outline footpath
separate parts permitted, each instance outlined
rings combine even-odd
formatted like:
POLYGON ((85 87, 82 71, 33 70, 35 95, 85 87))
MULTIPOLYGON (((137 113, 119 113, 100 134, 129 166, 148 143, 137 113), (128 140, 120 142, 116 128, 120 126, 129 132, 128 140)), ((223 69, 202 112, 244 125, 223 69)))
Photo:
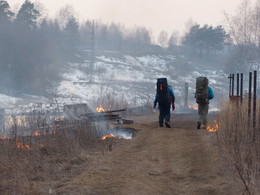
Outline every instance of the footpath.
POLYGON ((134 118, 135 123, 125 126, 137 129, 136 137, 131 140, 123 140, 112 146, 112 150, 95 156, 90 157, 81 173, 72 178, 70 178, 54 189, 56 194, 106 195, 172 195, 187 194, 193 195, 236 194, 235 189, 231 187, 232 179, 227 177, 224 173, 223 167, 217 146, 217 138, 215 133, 206 132, 203 130, 197 130, 194 116, 184 115, 172 115, 172 128, 158 127, 158 112, 147 116, 140 116, 134 118))

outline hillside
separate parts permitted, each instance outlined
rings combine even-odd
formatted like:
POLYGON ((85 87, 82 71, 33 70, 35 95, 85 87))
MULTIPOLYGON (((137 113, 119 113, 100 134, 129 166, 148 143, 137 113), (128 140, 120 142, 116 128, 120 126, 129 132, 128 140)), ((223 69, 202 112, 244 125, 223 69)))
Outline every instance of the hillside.
POLYGON ((112 52, 96 52, 94 63, 93 74, 88 74, 91 69, 91 64, 89 52, 82 52, 78 57, 85 61, 82 63, 70 63, 67 67, 66 72, 63 76, 64 79, 56 89, 58 94, 68 98, 71 97, 82 101, 86 100, 92 102, 98 98, 110 94, 115 98, 126 102, 131 106, 139 106, 152 101, 154 96, 156 79, 159 77, 167 77, 175 92, 177 104, 182 105, 183 103, 183 89, 186 81, 189 85, 189 96, 190 104, 194 104, 193 92, 194 93, 195 78, 199 76, 207 76, 215 92, 217 101, 228 91, 227 85, 228 83, 227 76, 223 70, 223 61, 217 59, 217 57, 213 58, 189 58, 179 54, 162 54, 158 55, 154 54, 132 55, 112 52))
POLYGON ((118 52, 104 51, 95 52, 94 58, 89 51, 81 51, 74 57, 73 62, 69 62, 61 72, 62 78, 61 82, 56 84, 54 88, 49 89, 49 97, 41 97, 25 94, 17 98, 9 97, 5 95, 1 96, 1 107, 6 108, 15 109, 35 107, 35 104, 40 104, 41 107, 50 109, 58 104, 61 106, 69 103, 88 103, 93 109, 100 104, 105 104, 105 106, 120 107, 134 107, 141 106, 152 103, 155 93, 155 86, 157 77, 167 77, 174 90, 176 98, 176 103, 177 107, 183 105, 184 86, 186 81, 189 85, 189 105, 195 105, 193 94, 195 90, 195 78, 199 76, 208 76, 210 84, 214 90, 216 99, 212 101, 211 108, 217 108, 218 101, 223 97, 227 97, 228 83, 227 75, 223 72, 224 66, 223 56, 199 57, 188 57, 179 52, 174 53, 146 54, 139 55, 133 54, 126 54, 118 52), (109 105, 112 101, 114 105, 109 105))

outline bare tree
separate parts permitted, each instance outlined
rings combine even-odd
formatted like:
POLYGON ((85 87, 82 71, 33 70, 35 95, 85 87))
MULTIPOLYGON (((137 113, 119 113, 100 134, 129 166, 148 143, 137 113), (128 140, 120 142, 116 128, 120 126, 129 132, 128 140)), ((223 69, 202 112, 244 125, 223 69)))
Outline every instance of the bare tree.
POLYGON ((224 13, 226 20, 228 24, 228 28, 230 36, 233 42, 236 46, 229 58, 229 64, 232 64, 230 68, 233 69, 234 66, 239 67, 243 70, 247 70, 253 68, 259 69, 259 67, 255 67, 255 64, 258 64, 260 57, 259 53, 260 39, 260 0, 257 1, 255 5, 251 5, 250 0, 243 0, 238 8, 237 13, 233 16, 231 16, 226 13, 224 13))
POLYGON ((59 22, 61 30, 62 28, 63 30, 71 17, 72 16, 76 16, 76 13, 73 7, 74 6, 69 5, 65 5, 67 6, 61 8, 58 13, 56 19, 57 17, 58 22, 59 22))
POLYGON ((167 47, 168 46, 168 42, 169 38, 168 37, 168 33, 165 31, 161 31, 158 37, 158 43, 163 47, 167 47))
POLYGON ((254 36, 254 40, 255 42, 258 46, 260 49, 260 0, 258 0, 256 3, 256 5, 254 9, 253 16, 253 24, 252 28, 253 26, 254 36))
POLYGON ((259 11, 259 0, 255 7, 252 7, 251 2, 250 0, 243 0, 239 7, 238 8, 237 12, 238 13, 233 16, 231 16, 226 13, 224 13, 226 19, 228 24, 229 32, 229 33, 233 39, 234 42, 238 45, 257 45, 259 42, 259 20, 260 16, 259 11))
POLYGON ((177 46, 179 41, 179 32, 177 31, 173 31, 175 32, 172 32, 171 36, 168 41, 168 47, 170 47, 177 46))

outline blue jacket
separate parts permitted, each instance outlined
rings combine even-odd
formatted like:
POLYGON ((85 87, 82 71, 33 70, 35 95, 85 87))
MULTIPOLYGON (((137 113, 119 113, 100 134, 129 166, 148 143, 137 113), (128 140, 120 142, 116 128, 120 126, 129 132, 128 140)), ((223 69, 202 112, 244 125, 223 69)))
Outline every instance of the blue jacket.
MULTIPOLYGON (((172 88, 173 87, 168 86, 169 91, 169 95, 168 93, 171 103, 174 104, 175 100, 175 97, 174 92, 172 88)), ((158 101, 157 98, 157 93, 154 100, 154 105, 155 107, 158 101)))
POLYGON ((209 100, 213 99, 214 97, 214 93, 211 87, 208 87, 208 96, 209 100))

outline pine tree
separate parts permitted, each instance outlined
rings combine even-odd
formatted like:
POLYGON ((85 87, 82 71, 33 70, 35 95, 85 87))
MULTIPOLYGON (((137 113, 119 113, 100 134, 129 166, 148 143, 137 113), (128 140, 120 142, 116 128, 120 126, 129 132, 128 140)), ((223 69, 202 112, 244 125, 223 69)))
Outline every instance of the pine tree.
POLYGON ((65 45, 66 47, 71 46, 72 46, 72 49, 75 49, 76 44, 78 43, 79 37, 79 30, 78 32, 79 27, 78 23, 75 17, 72 15, 69 19, 64 29, 64 40, 66 45, 65 45))
POLYGON ((19 24, 25 25, 27 28, 28 26, 32 29, 36 28, 37 19, 39 18, 40 14, 40 12, 36 9, 35 8, 34 4, 27 0, 23 3, 23 4, 18 13, 16 18, 16 22, 19 24))
POLYGON ((13 15, 14 17, 14 13, 10 10, 10 7, 7 1, 3 0, 0 0, 0 22, 10 21, 12 17, 13 15))

